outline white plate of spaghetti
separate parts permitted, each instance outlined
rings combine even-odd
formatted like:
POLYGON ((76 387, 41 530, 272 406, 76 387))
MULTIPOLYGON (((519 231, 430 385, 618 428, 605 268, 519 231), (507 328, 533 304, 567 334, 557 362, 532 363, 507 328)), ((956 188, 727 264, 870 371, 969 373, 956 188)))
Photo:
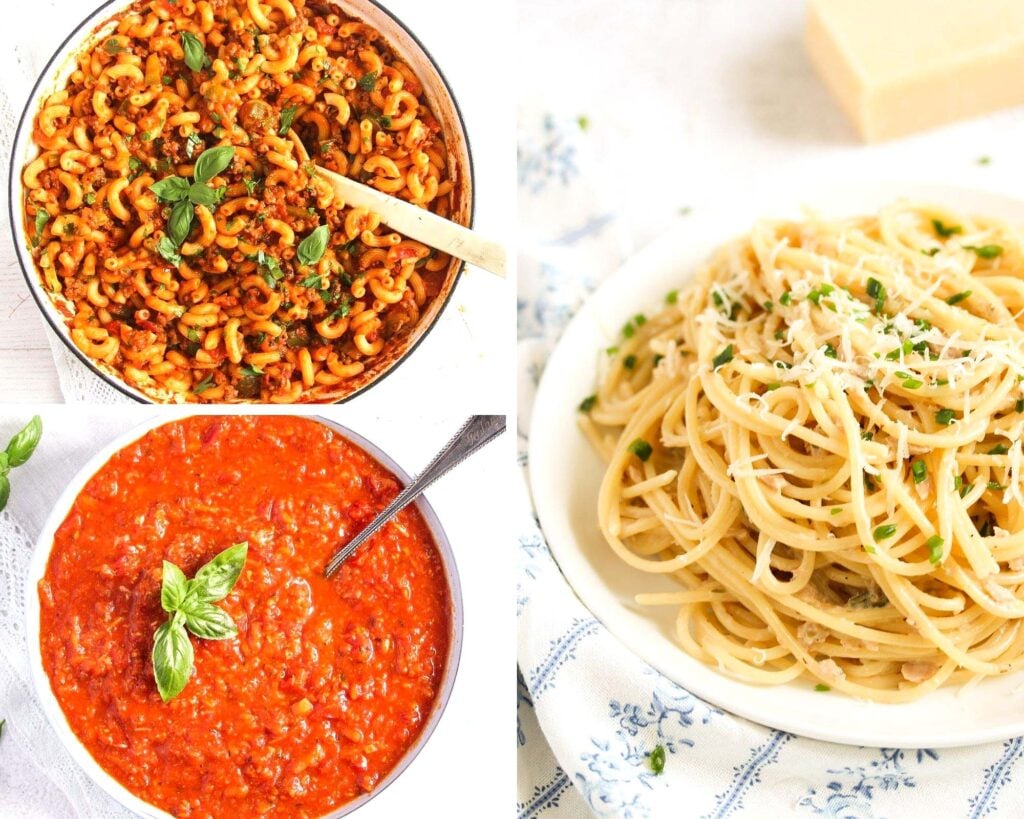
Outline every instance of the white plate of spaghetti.
POLYGON ((551 356, 537 394, 530 430, 530 484, 546 538, 569 583, 598 618, 638 655, 690 691, 737 715, 804 736, 843 743, 895 747, 940 747, 980 743, 1024 734, 1024 230, 1024 201, 989 192, 935 186, 882 184, 834 186, 772 203, 696 213, 631 260, 585 303, 551 356))

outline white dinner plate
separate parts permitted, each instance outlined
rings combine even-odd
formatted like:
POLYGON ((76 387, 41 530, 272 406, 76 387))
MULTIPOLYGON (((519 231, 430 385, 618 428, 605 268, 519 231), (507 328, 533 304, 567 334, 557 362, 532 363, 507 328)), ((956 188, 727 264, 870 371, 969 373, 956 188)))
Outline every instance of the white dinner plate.
POLYGON ((729 712, 801 736, 854 745, 915 748, 973 745, 1024 734, 1024 673, 986 680, 975 686, 943 688, 913 703, 889 705, 857 700, 837 692, 819 693, 806 680, 780 686, 757 686, 732 679, 689 656, 673 639, 675 607, 638 607, 633 598, 638 591, 678 590, 674 580, 633 570, 614 555, 602 537, 597 524, 596 499, 604 466, 577 427, 577 405, 594 391, 597 362, 607 346, 615 344, 625 320, 636 312, 652 313, 660 308, 667 292, 684 284, 716 246, 748 231, 758 217, 799 217, 804 205, 831 217, 870 213, 901 198, 932 202, 967 212, 997 216, 1024 224, 1024 201, 993 192, 934 185, 841 183, 795 193, 773 185, 771 200, 730 195, 728 206, 700 211, 679 220, 673 230, 637 254, 593 294, 570 323, 546 366, 536 397, 530 426, 529 473, 537 512, 552 553, 576 594, 613 634, 641 658, 692 693, 729 712))

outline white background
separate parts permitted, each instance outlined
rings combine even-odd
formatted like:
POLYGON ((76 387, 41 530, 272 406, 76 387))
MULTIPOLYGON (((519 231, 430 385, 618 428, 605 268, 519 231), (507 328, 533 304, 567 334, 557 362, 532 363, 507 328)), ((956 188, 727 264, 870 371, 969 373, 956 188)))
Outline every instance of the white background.
MULTIPOLYGON (((511 606, 511 551, 506 546, 508 523, 502 519, 504 502, 501 487, 507 482, 513 457, 513 436, 506 434, 474 455, 425 493, 448 535, 460 571, 465 614, 462 659, 450 703, 435 732, 415 761, 394 783, 354 814, 361 818, 473 816, 499 816, 509 807, 515 763, 511 733, 508 680, 514 636, 511 606)), ((68 462, 59 442, 88 440, 91 412, 69 407, 43 407, 44 435, 34 458, 11 474, 12 492, 9 511, 30 533, 37 533, 70 474, 60 475, 68 462)), ((325 408, 320 414, 338 421, 372 441, 411 474, 418 473, 465 420, 420 418, 415 425, 354 408, 325 408)), ((29 760, 18 740, 19 726, 10 720, 0 741, 0 816, 63 819, 77 815, 70 809, 39 808, 18 799, 18 789, 27 766, 31 775, 50 768, 49 760, 29 760)), ((122 418, 125 431, 161 411, 152 408, 110 407, 99 410, 105 419, 122 418)), ((0 446, 29 419, 32 408, 0 409, 0 446)), ((92 448, 75 446, 79 464, 113 437, 107 436, 92 448)))
MULTIPOLYGON (((515 216, 515 109, 508 101, 513 98, 512 46, 515 23, 512 2, 482 4, 468 0, 385 0, 384 5, 418 36, 446 76, 465 119, 474 160, 476 179, 476 230, 510 246, 515 216)), ((481 270, 468 268, 436 326, 413 354, 370 392, 378 399, 393 406, 407 403, 409 394, 416 394, 418 406, 430 401, 443 410, 445 406, 496 412, 496 396, 511 397, 511 344, 501 342, 514 338, 513 286, 481 270)), ((5 201, 0 226, 0 401, 62 401, 49 345, 50 333, 30 296, 14 254, 5 201)), ((51 55, 75 26, 99 5, 99 0, 6 0, 0 35, 0 123, 5 122, 3 99, 6 95, 16 123, 34 81, 51 55)), ((12 132, 0 135, 3 151, 1 176, 6 177, 12 132)))

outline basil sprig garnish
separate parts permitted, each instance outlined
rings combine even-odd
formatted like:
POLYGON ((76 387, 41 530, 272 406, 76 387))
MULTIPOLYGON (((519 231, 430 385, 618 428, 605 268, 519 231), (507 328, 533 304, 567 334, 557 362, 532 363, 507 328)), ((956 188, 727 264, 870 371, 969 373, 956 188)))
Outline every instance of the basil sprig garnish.
POLYGON ((218 146, 204 151, 194 164, 194 182, 179 176, 169 176, 154 183, 149 189, 164 203, 173 205, 168 221, 166 235, 157 243, 157 251, 166 260, 177 267, 182 259, 179 248, 188 236, 192 228, 195 205, 203 205, 212 209, 218 205, 226 193, 226 186, 211 188, 207 183, 230 165, 234 154, 234 146, 218 146))
POLYGON ((321 225, 314 230, 300 242, 297 248, 297 256, 300 262, 305 265, 311 265, 320 261, 326 249, 330 236, 329 228, 325 225, 321 225))
POLYGON ((188 632, 202 639, 220 640, 229 639, 237 635, 237 628, 229 615, 213 604, 223 599, 231 592, 241 573, 247 557, 247 541, 227 548, 198 570, 194 578, 187 579, 181 569, 169 561, 163 561, 161 595, 161 607, 172 616, 160 626, 155 633, 152 657, 155 681, 162 700, 166 702, 176 696, 184 689, 194 669, 194 651, 188 632))
POLYGON ((187 66, 192 70, 198 72, 207 66, 211 65, 211 61, 205 50, 203 43, 192 32, 183 32, 181 36, 181 43, 184 53, 184 60, 187 66))
POLYGON ((36 414, 8 443, 6 449, 0 452, 0 512, 5 508, 10 496, 10 483, 8 475, 12 469, 21 466, 28 461, 34 452, 41 438, 42 428, 41 418, 36 414))

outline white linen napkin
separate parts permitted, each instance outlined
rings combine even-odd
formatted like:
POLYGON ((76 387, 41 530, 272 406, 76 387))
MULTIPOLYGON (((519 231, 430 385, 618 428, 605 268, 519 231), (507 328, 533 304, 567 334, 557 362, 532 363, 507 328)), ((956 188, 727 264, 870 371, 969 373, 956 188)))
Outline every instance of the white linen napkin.
MULTIPOLYGON (((86 417, 71 410, 52 409, 45 415, 43 436, 31 460, 10 472, 11 496, 7 509, 0 513, 0 719, 6 720, 0 740, 0 816, 48 819, 77 816, 83 819, 111 819, 132 816, 89 780, 67 752, 46 719, 33 691, 24 624, 28 569, 33 549, 46 517, 69 480, 104 443, 150 417, 152 412, 117 413, 104 417, 94 413, 86 417)), ((27 410, 0 415, 0 447, 32 417, 27 410)))
MULTIPOLYGON (((577 599, 551 556, 525 491, 520 498, 518 594, 518 818, 596 816, 626 818, 816 816, 868 819, 872 817, 969 817, 1024 814, 1024 789, 1014 777, 1024 751, 1024 738, 963 749, 856 748, 803 739, 732 716, 698 699, 647 665, 611 635, 577 599), (659 745, 666 751, 663 774, 653 773, 649 755, 659 745)), ((530 405, 547 354, 581 301, 624 257, 626 229, 602 200, 593 162, 588 157, 589 137, 579 122, 526 112, 521 119, 520 194, 520 463, 527 467, 530 405)), ((657 214, 652 218, 668 220, 673 214, 657 214)))

